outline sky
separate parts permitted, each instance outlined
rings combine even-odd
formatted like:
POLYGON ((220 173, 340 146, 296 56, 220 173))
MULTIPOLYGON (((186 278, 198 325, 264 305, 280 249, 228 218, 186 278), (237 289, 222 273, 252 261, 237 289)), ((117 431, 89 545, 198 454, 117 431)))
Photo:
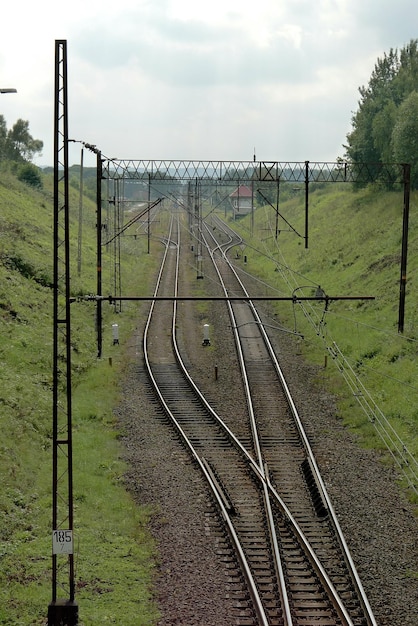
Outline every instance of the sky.
MULTIPOLYGON (((53 164, 54 88, 55 40, 67 40, 69 138, 96 145, 107 158, 149 160, 189 160, 252 161, 255 154, 257 161, 333 161, 344 156, 344 146, 359 99, 359 87, 367 85, 377 60, 394 48, 400 49, 418 36, 418 4, 417 0, 172 0, 73 0, 69 4, 48 0, 8 2, 3 9, 0 36, 0 87, 16 87, 17 94, 0 94, 0 111, 10 129, 18 118, 28 120, 31 136, 44 142, 43 153, 33 161, 40 166, 53 164)), ((70 144, 70 164, 79 163, 81 144, 70 144)), ((85 164, 95 165, 95 156, 85 154, 85 164)))

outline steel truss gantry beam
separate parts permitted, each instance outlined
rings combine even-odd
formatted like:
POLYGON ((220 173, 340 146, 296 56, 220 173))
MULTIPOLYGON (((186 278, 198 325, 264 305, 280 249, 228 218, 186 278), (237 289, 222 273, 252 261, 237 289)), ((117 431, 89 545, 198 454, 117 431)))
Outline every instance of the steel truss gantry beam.
POLYGON ((272 182, 276 181, 302 183, 307 182, 345 182, 363 184, 380 181, 390 184, 403 183, 404 178, 403 169, 403 164, 395 163, 364 163, 356 164, 342 161, 332 162, 312 162, 246 161, 162 160, 127 160, 109 159, 104 162, 103 177, 111 179, 122 178, 126 180, 152 180, 174 180, 183 181, 199 179, 202 183, 206 181, 215 181, 222 182, 235 181, 272 182))
POLYGON ((78 624, 78 608, 75 599, 73 545, 72 411, 71 392, 70 264, 69 245, 69 181, 68 158, 68 105, 67 72, 67 48, 65 40, 56 40, 55 45, 55 89, 54 120, 54 202, 53 269, 54 275, 53 318, 53 429, 52 452, 53 457, 52 486, 52 598, 48 608, 48 626, 72 626, 78 624))

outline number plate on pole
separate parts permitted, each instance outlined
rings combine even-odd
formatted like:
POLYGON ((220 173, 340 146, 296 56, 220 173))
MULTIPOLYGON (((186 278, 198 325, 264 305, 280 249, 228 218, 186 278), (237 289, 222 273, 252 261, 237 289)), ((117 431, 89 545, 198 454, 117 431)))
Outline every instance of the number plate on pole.
POLYGON ((73 535, 72 530, 54 530, 52 534, 52 542, 53 554, 73 554, 73 535))

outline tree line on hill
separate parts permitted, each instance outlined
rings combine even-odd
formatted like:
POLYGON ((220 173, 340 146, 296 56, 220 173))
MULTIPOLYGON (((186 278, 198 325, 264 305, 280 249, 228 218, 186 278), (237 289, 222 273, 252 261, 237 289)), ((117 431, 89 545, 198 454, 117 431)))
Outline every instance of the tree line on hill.
POLYGON ((347 160, 354 163, 409 163, 411 167, 411 183, 414 188, 418 188, 418 40, 412 40, 400 50, 392 49, 376 62, 368 84, 359 88, 360 97, 358 111, 352 116, 352 130, 347 136, 348 143, 345 147, 347 160))
POLYGON ((43 141, 33 138, 29 131, 29 122, 22 119, 18 119, 11 129, 7 129, 7 125, 4 116, 0 114, 0 162, 5 161, 11 162, 13 171, 17 174, 18 178, 26 183, 36 187, 42 187, 42 179, 38 168, 31 163, 34 156, 42 151, 43 147, 43 141))

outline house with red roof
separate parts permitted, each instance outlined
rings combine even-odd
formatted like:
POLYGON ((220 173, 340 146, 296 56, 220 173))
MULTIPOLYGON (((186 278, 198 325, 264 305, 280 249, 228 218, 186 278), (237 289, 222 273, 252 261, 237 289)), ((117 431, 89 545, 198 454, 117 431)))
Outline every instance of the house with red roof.
POLYGON ((241 185, 229 195, 229 197, 233 210, 234 218, 246 215, 252 211, 253 205, 253 192, 250 186, 245 185, 241 185))

